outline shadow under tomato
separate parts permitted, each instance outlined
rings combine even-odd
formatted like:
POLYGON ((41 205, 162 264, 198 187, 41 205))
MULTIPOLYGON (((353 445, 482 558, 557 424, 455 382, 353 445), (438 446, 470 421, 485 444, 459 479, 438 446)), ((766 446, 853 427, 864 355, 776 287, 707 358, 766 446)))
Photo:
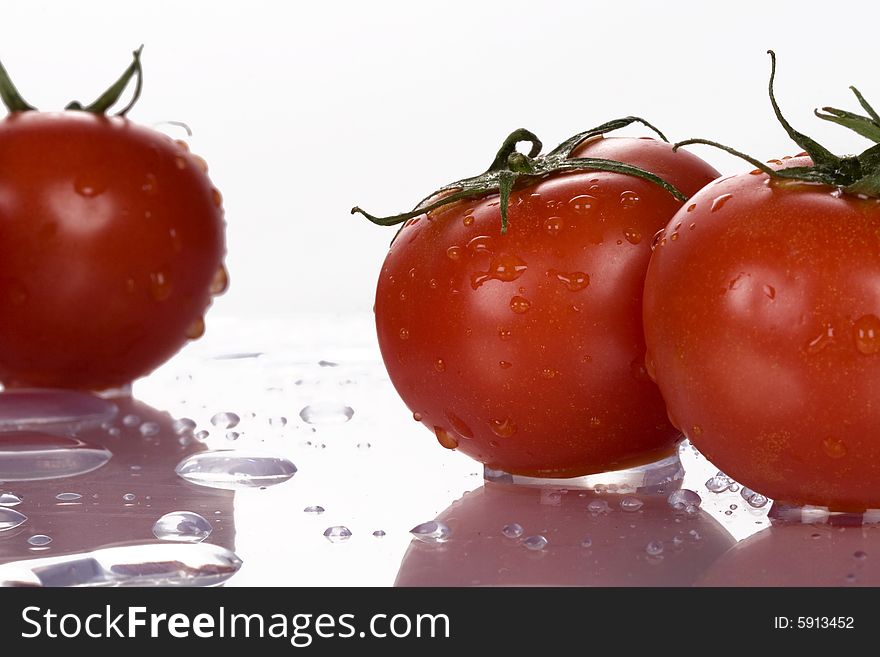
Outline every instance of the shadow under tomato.
POLYGON ((691 586, 710 565, 733 545, 734 539, 709 514, 702 511, 688 514, 669 506, 666 495, 614 495, 583 491, 488 483, 464 495, 436 518, 451 530, 447 541, 438 544, 414 540, 403 558, 395 586, 691 586))

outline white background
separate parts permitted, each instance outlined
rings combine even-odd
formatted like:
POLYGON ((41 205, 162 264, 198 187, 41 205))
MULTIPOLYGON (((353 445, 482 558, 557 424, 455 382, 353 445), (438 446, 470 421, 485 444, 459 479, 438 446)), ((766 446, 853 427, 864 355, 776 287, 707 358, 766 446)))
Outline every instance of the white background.
MULTIPOLYGON (((810 116, 814 107, 829 104, 857 109, 847 85, 855 84, 880 106, 880 87, 876 75, 876 9, 834 12, 823 2, 525 2, 518 0, 482 2, 190 2, 148 1, 6 2, 2 2, 3 32, 0 55, 26 99, 44 109, 59 109, 72 99, 90 101, 123 71, 135 46, 144 42, 145 90, 130 118, 147 124, 170 119, 188 122, 195 133, 191 146, 208 160, 213 178, 225 197, 232 288, 216 305, 212 316, 262 316, 308 312, 368 311, 372 306, 374 282, 394 229, 381 229, 348 214, 355 203, 380 214, 406 210, 440 184, 484 170, 507 132, 528 126, 551 147, 569 135, 621 115, 641 114, 656 124, 673 140, 699 135, 725 142, 765 159, 798 151, 774 120, 766 94, 769 46, 779 54, 778 96, 790 120, 837 151, 856 150, 861 141, 810 116)), ((725 173, 749 167, 701 146, 699 152, 725 173)))

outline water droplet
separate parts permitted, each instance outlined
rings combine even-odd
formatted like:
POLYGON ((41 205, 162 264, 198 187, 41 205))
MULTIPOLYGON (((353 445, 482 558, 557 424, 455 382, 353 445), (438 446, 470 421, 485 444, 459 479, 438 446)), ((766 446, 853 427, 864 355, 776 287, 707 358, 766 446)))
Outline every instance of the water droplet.
POLYGON ((340 543, 348 541, 351 538, 352 534, 351 530, 344 526, 338 525, 336 526, 328 527, 323 534, 326 539, 332 543, 340 543))
POLYGON ((718 494, 728 490, 732 487, 734 483, 732 479, 719 472, 717 475, 707 480, 705 484, 706 488, 711 492, 718 494))
POLYGON ((417 422, 421 422, 423 418, 422 414, 418 412, 414 412, 413 415, 413 419, 417 422))
POLYGON ((554 369, 550 368, 544 368, 541 372, 542 378, 547 379, 554 379, 558 372, 554 369))
POLYGON ((210 419, 212 425, 221 429, 230 429, 236 427, 240 422, 240 417, 236 414, 232 412, 219 412, 210 419))
POLYGON ((122 495, 122 498, 125 503, 126 502, 130 503, 136 501, 137 497, 135 494, 131 493, 126 493, 122 495))
POLYGON ((593 542, 591 538, 589 537, 585 537, 581 542, 581 547, 585 548, 589 548, 592 547, 593 542))
POLYGON ((276 416, 269 418, 268 422, 271 427, 278 428, 282 428, 286 426, 288 421, 286 417, 282 416, 276 416))
POLYGON ((230 431, 226 433, 226 439, 230 441, 233 441, 238 440, 241 434, 238 432, 234 431, 230 431))
POLYGON ((200 338, 204 335, 206 328, 204 318, 200 317, 189 324, 185 331, 186 338, 190 340, 196 340, 200 338))
POLYGON ((429 282, 429 287, 432 289, 436 289, 440 286, 437 280, 432 278, 429 282))
MULTIPOLYGON (((744 486, 740 491, 741 496, 752 508, 763 508, 769 501, 767 497, 744 486)), ((730 507, 735 509, 735 506, 730 507)))
POLYGON ((140 417, 136 415, 132 414, 126 414, 122 419, 122 423, 125 427, 132 428, 140 426, 141 421, 140 417))
POLYGON ((724 194, 714 199, 712 203, 710 211, 713 212, 719 211, 732 197, 732 194, 724 194))
POLYGON ((157 271, 150 274, 150 295, 155 301, 160 302, 167 300, 172 295, 172 286, 169 274, 163 271, 157 271))
POLYGON ((72 492, 64 492, 56 495, 55 499, 62 502, 72 502, 80 500, 83 496, 81 494, 72 492))
POLYGON ((645 548, 645 552, 650 556, 658 556, 662 554, 664 550, 664 544, 660 541, 652 541, 647 544, 645 548))
POLYGON ((140 434, 144 437, 151 437, 156 435, 160 433, 161 429, 160 425, 155 422, 146 422, 140 425, 139 430, 140 434))
POLYGON ((526 313, 530 308, 530 302, 523 297, 519 296, 514 296, 510 301, 509 305, 511 310, 515 313, 520 314, 526 313))
POLYGON ((853 331, 856 347, 860 353, 867 355, 872 355, 880 352, 880 318, 873 314, 867 314, 858 319, 855 323, 853 331))
POLYGON ((764 285, 762 289, 764 295, 768 297, 770 300, 774 300, 776 295, 776 290, 773 286, 769 285, 764 285))
MULTIPOLYGON (((5 390, 0 397, 0 433, 8 431, 37 430, 49 427, 57 427, 66 430, 75 430, 82 427, 98 426, 114 417, 117 412, 117 406, 111 402, 86 393, 35 389, 33 390, 5 390)), ((2 453, 2 443, 0 443, 0 453, 2 453)))
POLYGON ((321 514, 325 512, 324 506, 316 505, 312 505, 304 508, 302 512, 313 514, 321 514))
POLYGON ((430 521, 418 525, 409 531, 417 539, 426 543, 441 543, 449 540, 451 534, 451 530, 445 523, 438 521, 430 521))
POLYGON ((597 416, 593 416, 589 418, 589 426, 594 429, 600 427, 602 424, 602 419, 597 416))
POLYGON ((671 493, 666 500, 668 504, 677 510, 685 510, 690 507, 699 508, 702 501, 701 497, 694 491, 687 489, 680 489, 671 493))
POLYGON ((491 253, 490 244, 491 246, 491 236, 482 235, 473 238, 468 242, 467 247, 469 250, 476 254, 483 253, 491 253))
POLYGON ((501 360, 503 361, 499 361, 499 367, 502 369, 508 369, 513 366, 511 362, 505 361, 501 360))
POLYGON ((834 342, 834 327, 829 323, 824 326, 824 327, 821 333, 807 343, 805 350, 810 354, 815 354, 820 352, 834 342))
POLYGON ((730 290, 735 290, 741 287, 744 278, 748 278, 748 275, 743 272, 739 272, 734 278, 729 281, 728 288, 730 290))
POLYGON ((207 441, 210 435, 207 430, 201 430, 194 433, 194 438, 199 441, 203 442, 207 441))
MULTIPOLYGON (((105 448, 91 445, 72 437, 36 432, 24 431, 0 433, 0 481, 27 481, 46 480, 67 477, 94 471, 106 464, 112 456, 111 452, 105 448)), ((11 394, 5 391, 1 397, 11 394)))
POLYGON ((467 227, 467 226, 471 226, 474 222, 474 218, 472 215, 468 215, 464 217, 463 218, 463 225, 467 227))
POLYGON ((178 476, 191 483, 208 487, 229 490, 277 485, 288 480, 296 473, 297 469, 288 459, 270 454, 229 450, 218 450, 194 454, 182 460, 175 469, 178 476))
POLYGON ((199 514, 187 511, 175 511, 164 515, 157 520, 152 529, 154 536, 160 540, 190 543, 197 543, 206 539, 212 532, 212 524, 199 514))
POLYGON ((611 512, 611 508, 605 500, 591 500, 587 506, 587 510, 593 515, 606 515, 611 512))
POLYGON ((862 550, 859 550, 853 553, 854 558, 861 561, 866 560, 868 556, 866 552, 862 550))
POLYGON ((445 361, 441 358, 437 358, 434 363, 434 369, 438 372, 443 372, 446 370, 446 366, 445 361))
POLYGON ((504 536, 508 538, 514 539, 519 538, 523 535, 524 529, 520 524, 516 523, 510 523, 503 526, 501 531, 504 536))
POLYGON ((830 437, 823 440, 822 444, 824 452, 830 457, 834 459, 843 458, 847 453, 847 449, 845 443, 841 440, 830 437))
POLYGON ((443 428, 435 425, 434 431, 438 441, 441 446, 447 449, 453 450, 458 447, 458 440, 451 434, 443 428))
POLYGON ((108 189, 105 181, 81 174, 75 178, 74 183, 75 192, 79 195, 88 198, 93 198, 98 196, 108 189))
POLYGON ((566 286, 570 291, 578 291, 582 290, 588 286, 590 282, 590 278, 588 274, 579 271, 568 273, 563 272, 553 269, 547 271, 547 275, 555 278, 566 286))
POLYGON ((144 193, 152 195, 157 193, 158 189, 158 180, 155 174, 151 173, 147 173, 141 188, 144 193))
POLYGON ((583 214, 588 212, 596 206, 598 200, 594 197, 589 195, 580 195, 572 198, 569 202, 569 206, 574 212, 583 214))
POLYGON ((357 442, 356 448, 362 451, 364 451, 368 450, 372 447, 370 442, 363 441, 358 443, 357 442))
POLYGON ((639 510, 643 507, 644 503, 643 501, 637 498, 633 497, 625 497, 620 500, 619 505, 622 510, 626 512, 635 512, 639 510))
POLYGON ((642 234, 635 229, 631 228, 624 229, 624 236, 627 241, 632 244, 639 244, 642 240, 642 234))
POLYGON ((223 293, 228 289, 229 281, 228 273, 225 266, 221 265, 216 271, 212 279, 209 290, 210 294, 215 295, 219 295, 223 293))
POLYGON ((635 192, 631 191, 625 191, 620 194, 620 199, 619 201, 622 208, 628 209, 634 206, 639 202, 640 198, 635 192))
POLYGON ((333 401, 326 401, 322 402, 316 402, 306 406, 299 413, 301 419, 310 424, 317 425, 336 425, 348 422, 354 416, 354 410, 350 407, 342 403, 333 401))
POLYGON ((178 156, 174 158, 175 166, 180 170, 182 170, 186 168, 186 160, 183 156, 178 156))
POLYGON ((32 546, 37 547, 44 547, 50 544, 53 540, 50 536, 42 534, 38 534, 32 536, 27 539, 27 543, 32 546))
POLYGON ((546 232, 552 236, 556 235, 562 230, 563 226, 563 221, 560 217, 552 216, 547 218, 544 222, 544 228, 546 232))
POLYGON ((512 419, 508 417, 501 419, 490 419, 490 426, 493 432, 496 435, 502 438, 508 438, 518 431, 516 425, 512 419))
POLYGON ((4 506, 5 507, 0 507, 0 532, 7 531, 15 528, 27 521, 27 517, 15 510, 4 506))
POLYGON ((519 278, 526 271, 527 267, 526 263, 517 256, 506 254, 499 254, 493 258, 490 263, 488 271, 475 273, 471 277, 471 287, 476 290, 489 280, 497 280, 503 282, 511 282, 519 278))
POLYGON ((732 504, 729 506, 730 510, 735 510, 739 507, 735 504, 732 504))
POLYGON ((693 212, 696 209, 697 205, 696 203, 692 203, 687 207, 686 212, 691 213, 689 212, 693 212))
POLYGON ((446 253, 449 258, 453 260, 458 260, 461 256, 463 251, 460 246, 452 246, 447 249, 446 253))
POLYGON ((405 328, 401 328, 399 331, 399 338, 404 341, 409 339, 410 335, 409 329, 405 328))
POLYGON ((531 551, 540 551, 546 548, 549 542, 547 538, 542 535, 535 535, 523 539, 522 546, 531 551))
POLYGON ((0 492, 0 507, 11 507, 16 506, 22 502, 22 498, 13 493, 9 492, 0 492))

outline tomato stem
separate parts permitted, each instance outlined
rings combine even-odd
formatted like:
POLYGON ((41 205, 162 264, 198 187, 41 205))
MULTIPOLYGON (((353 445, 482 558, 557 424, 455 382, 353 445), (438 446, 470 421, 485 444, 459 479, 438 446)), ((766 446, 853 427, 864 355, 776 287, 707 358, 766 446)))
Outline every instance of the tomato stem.
POLYGON ((133 52, 133 60, 116 82, 112 85, 95 100, 91 104, 84 106, 77 101, 72 101, 64 109, 83 111, 103 115, 114 105, 118 102, 120 97, 133 78, 135 78, 135 88, 132 98, 125 107, 115 114, 123 117, 130 111, 139 98, 142 90, 143 76, 140 58, 143 48, 142 44, 138 49, 133 52))
POLYGON ((630 116, 610 121, 595 128, 575 135, 562 143, 549 153, 541 156, 542 143, 535 134, 525 129, 515 130, 505 139, 490 166, 484 173, 445 185, 421 201, 413 211, 379 218, 358 207, 352 208, 351 214, 359 213, 375 224, 385 226, 400 224, 412 218, 466 198, 479 198, 494 193, 499 194, 502 234, 506 233, 509 223, 509 197, 519 179, 532 179, 563 171, 607 171, 638 177, 660 186, 681 202, 688 198, 672 185, 660 177, 638 167, 616 161, 597 158, 571 158, 570 154, 581 143, 634 123, 640 123, 657 133, 663 141, 667 141, 663 133, 642 118, 630 116), (524 142, 532 144, 528 154, 519 152, 515 147, 524 142))
MULTIPOLYGON (((755 158, 732 148, 707 139, 690 139, 678 142, 673 146, 674 150, 689 144, 705 144, 721 149, 743 159, 771 177, 820 183, 835 186, 849 193, 880 197, 880 143, 857 156, 837 156, 814 140, 793 128, 783 115, 775 97, 774 86, 776 71, 776 54, 770 49, 771 71, 768 88, 770 101, 777 119, 794 142, 800 146, 812 160, 812 165, 779 169, 773 169, 755 158)), ((876 142, 880 142, 880 117, 855 87, 851 87, 859 103, 869 116, 865 117, 847 111, 824 107, 822 112, 816 109, 815 114, 820 118, 840 124, 876 142)))
POLYGON ((36 109, 24 100, 15 86, 2 63, 0 63, 0 98, 9 112, 31 111, 36 109))

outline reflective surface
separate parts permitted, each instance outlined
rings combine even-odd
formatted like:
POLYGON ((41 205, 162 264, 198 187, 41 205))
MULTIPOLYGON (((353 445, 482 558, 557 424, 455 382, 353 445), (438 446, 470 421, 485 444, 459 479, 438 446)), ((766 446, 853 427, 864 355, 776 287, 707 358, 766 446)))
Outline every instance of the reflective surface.
POLYGON ((379 358, 370 317, 357 315, 252 322, 211 320, 208 334, 133 389, 135 399, 109 399, 116 411, 100 421, 57 423, 47 426, 8 424, 0 442, 0 585, 185 585, 332 586, 563 585, 798 585, 843 586, 880 585, 880 527, 869 514, 857 524, 809 511, 801 522, 769 524, 770 501, 724 477, 686 442, 679 448, 683 479, 675 461, 616 486, 613 477, 585 482, 511 482, 497 472, 485 481, 482 466, 460 454, 441 448, 396 396, 379 358))

